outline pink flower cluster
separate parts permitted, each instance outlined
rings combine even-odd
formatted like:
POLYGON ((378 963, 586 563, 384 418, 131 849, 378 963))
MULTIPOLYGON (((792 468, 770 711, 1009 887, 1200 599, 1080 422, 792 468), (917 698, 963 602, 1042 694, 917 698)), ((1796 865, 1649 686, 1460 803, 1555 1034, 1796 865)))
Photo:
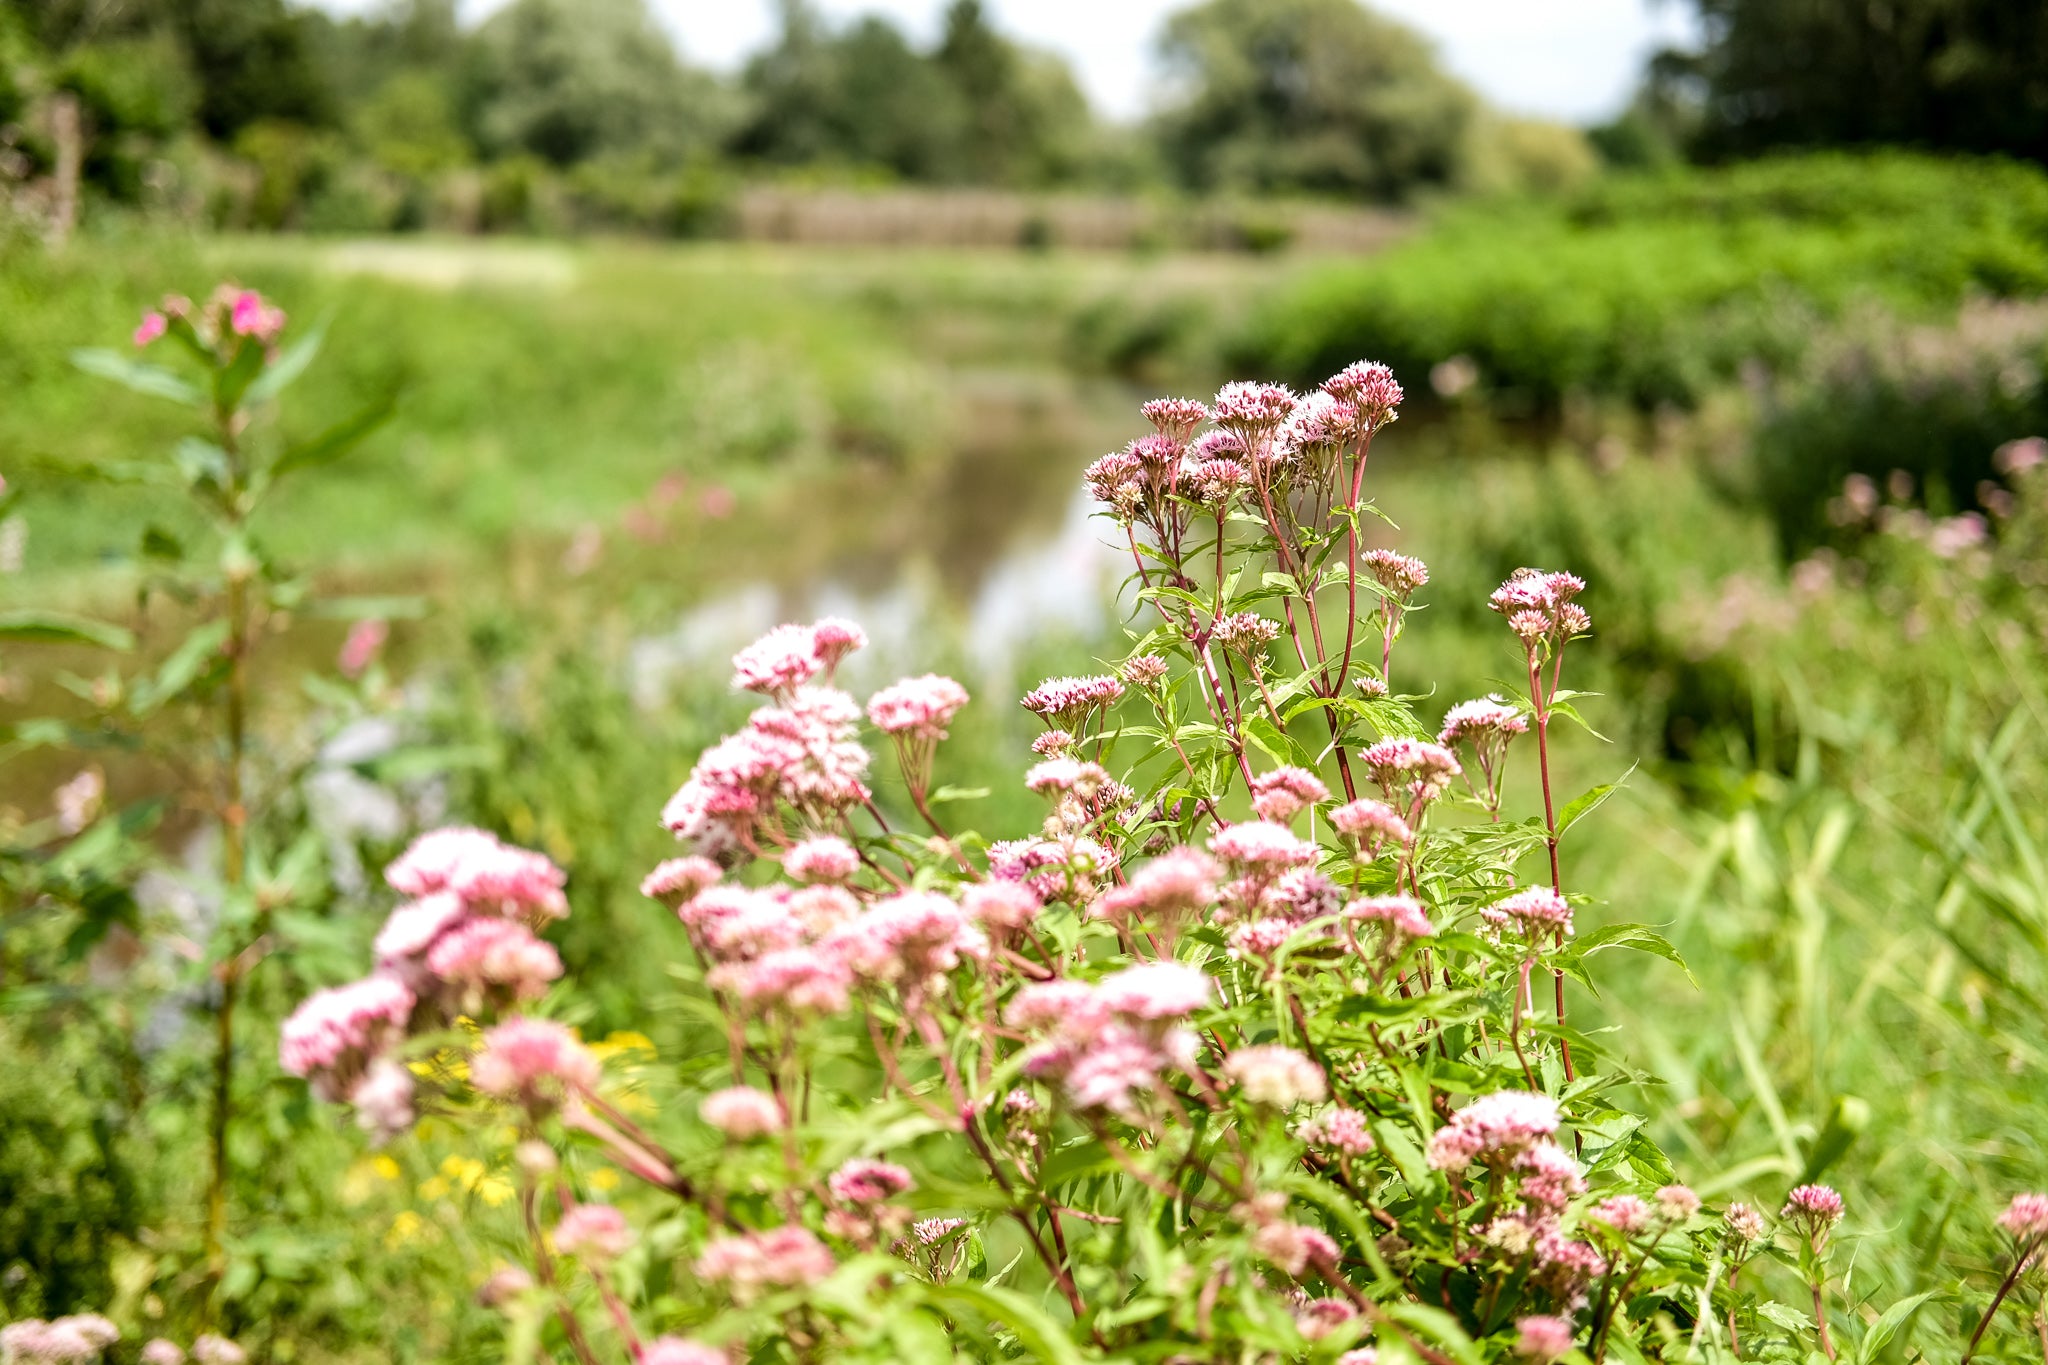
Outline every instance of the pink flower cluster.
POLYGON ((1573 934, 1573 913, 1567 900, 1551 887, 1535 886, 1514 893, 1480 909, 1480 915, 1495 933, 1513 928, 1531 943, 1556 937, 1560 940, 1573 934))
POLYGON ((91 1313, 62 1317, 49 1321, 31 1319, 0 1326, 0 1358, 12 1365, 64 1365, 96 1359, 120 1338, 120 1332, 110 1320, 100 1315, 91 1313))
POLYGON ((1122 969, 1096 983, 1062 979, 1026 986, 1013 997, 1005 1017, 1012 1026, 1043 1036, 1026 1054, 1025 1074, 1060 1083, 1068 1099, 1080 1109, 1103 1109, 1128 1117, 1137 1113, 1140 1098, 1155 1089, 1167 1069, 1187 1070, 1192 1066, 1198 1042, 1178 1021, 1211 1003, 1214 990, 1205 972, 1176 962, 1155 962, 1122 969))
POLYGON ((710 1093, 700 1104, 699 1115, 706 1123, 734 1139, 743 1141, 781 1131, 786 1122, 781 1103, 772 1094, 747 1086, 735 1086, 710 1093))
POLYGON ((1113 675, 1104 675, 1054 677, 1043 681, 1020 700, 1023 708, 1046 720, 1053 728, 1079 734, 1090 716, 1106 711, 1123 695, 1123 683, 1113 675))
POLYGON ((1381 896, 1365 898, 1351 902, 1343 908, 1346 918, 1357 924, 1378 924, 1387 939, 1388 955, 1396 955, 1407 942, 1434 936, 1436 930, 1423 905, 1410 896, 1381 896))
POLYGON ((1818 1239, 1843 1218, 1844 1202, 1842 1196, 1830 1186, 1816 1184, 1803 1184, 1791 1190, 1780 1213, 1780 1217, 1801 1227, 1809 1238, 1818 1239))
POLYGON ((1300 811, 1328 799, 1330 794, 1327 786, 1313 773, 1301 767, 1285 766, 1252 777, 1253 808, 1262 820, 1285 823, 1300 811))
POLYGON ((572 1207, 560 1219, 553 1232, 554 1245, 562 1254, 599 1262, 616 1259, 630 1249, 634 1241, 634 1235, 623 1214, 616 1208, 608 1205, 585 1203, 572 1207))
POLYGON ((1507 619, 1510 629, 1532 649, 1544 647, 1555 649, 1571 639, 1585 634, 1591 630, 1590 616, 1573 600, 1585 589, 1585 582, 1573 574, 1524 568, 1519 569, 1490 596, 1489 605, 1507 619))
POLYGON ((725 1351, 711 1346, 666 1334, 647 1342, 640 1349, 634 1365, 731 1365, 731 1358, 725 1351))
POLYGON ((2025 1243, 2048 1236, 2048 1194, 2036 1193, 2023 1193, 2015 1196, 1998 1220, 1998 1225, 2018 1242, 2025 1243))
MULTIPOLYGON (((867 803, 871 795, 865 781, 870 755, 857 741, 858 707, 845 692, 796 683, 769 686, 769 678, 797 677, 800 672, 761 657, 740 668, 743 675, 761 680, 781 704, 756 710, 742 730, 707 749, 663 811, 663 823, 694 852, 715 857, 754 852, 785 808, 812 826, 838 823, 847 809, 867 803)), ((781 631, 807 629, 814 644, 821 627, 781 627, 781 631)), ((825 666, 815 648, 809 656, 814 672, 825 666)), ((773 658, 786 661, 799 656, 779 648, 773 658)))
POLYGON ((1381 787, 1388 801, 1407 814, 1410 822, 1422 806, 1446 789, 1462 770, 1454 754, 1440 745, 1405 737, 1382 739, 1364 749, 1359 756, 1374 782, 1381 787))
POLYGON ((714 1237, 706 1245, 694 1264, 698 1277, 727 1286, 737 1298, 748 1300, 771 1288, 796 1288, 815 1284, 830 1275, 837 1265, 829 1249, 809 1230, 794 1224, 765 1231, 714 1237))
POLYGON ((797 689, 823 673, 828 679, 843 656, 866 645, 866 636, 858 625, 836 618, 824 618, 809 626, 787 624, 776 627, 734 656, 733 687, 759 692, 787 702, 797 689))
POLYGON ((1375 856, 1379 849, 1386 845, 1406 846, 1414 836, 1405 820, 1392 806, 1367 798, 1361 798, 1338 807, 1330 813, 1330 823, 1344 838, 1357 842, 1367 857, 1375 856))
POLYGON ((1518 1318, 1515 1354, 1540 1365, 1549 1365, 1570 1351, 1576 1338, 1576 1329, 1570 1319, 1556 1316, 1532 1315, 1518 1318))
POLYGON ((1286 1046, 1269 1044, 1241 1047, 1225 1058, 1222 1069, 1225 1076, 1237 1084, 1242 1095, 1249 1103, 1285 1110, 1299 1103, 1322 1103, 1328 1096, 1327 1079, 1320 1066, 1298 1050, 1286 1046))
POLYGON ((1312 865, 1319 854, 1315 844, 1301 839, 1284 825, 1264 820, 1239 822, 1218 831, 1209 838, 1209 851, 1235 871, 1252 876, 1273 877, 1287 869, 1312 865))
POLYGON ((1369 1129, 1369 1116, 1363 1112, 1340 1106, 1305 1122, 1297 1128, 1296 1135, 1304 1144, 1312 1148, 1333 1151, 1345 1156, 1359 1156, 1374 1150, 1376 1143, 1369 1129))
POLYGON ((934 674, 927 674, 920 677, 905 679, 875 694, 867 705, 867 716, 882 733, 913 740, 935 742, 947 738, 947 726, 955 715, 969 700, 966 690, 953 679, 934 674))
POLYGON ((1386 549, 1373 549, 1360 556, 1361 562, 1381 588, 1399 604, 1406 605, 1416 591, 1429 582, 1428 568, 1422 560, 1386 549))
POLYGON ((1428 1150, 1428 1164, 1434 1169, 1456 1173, 1476 1161, 1504 1171, 1512 1160, 1537 1142, 1551 1138, 1562 1122, 1556 1103, 1546 1095, 1520 1091, 1501 1091, 1480 1097, 1455 1113, 1450 1122, 1433 1134, 1428 1150))
POLYGON ((601 1076, 600 1062, 567 1027, 549 1020, 516 1016, 483 1033, 481 1048, 470 1062, 470 1081, 481 1094, 515 1101, 534 1111, 553 1109, 564 1100, 595 1091, 601 1076))

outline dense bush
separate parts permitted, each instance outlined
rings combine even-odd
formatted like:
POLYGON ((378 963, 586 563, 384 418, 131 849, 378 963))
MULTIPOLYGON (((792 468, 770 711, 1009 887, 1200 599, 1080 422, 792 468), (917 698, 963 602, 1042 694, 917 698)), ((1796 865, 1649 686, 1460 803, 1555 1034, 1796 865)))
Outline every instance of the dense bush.
POLYGON ((1956 305, 1972 293, 2022 297, 2048 288, 2048 174, 2014 164, 1951 162, 1887 154, 1783 158, 1735 168, 1602 182, 1561 203, 1507 203, 1447 211, 1431 232, 1366 262, 1318 269, 1273 300, 1233 348, 1239 362, 1293 380, 1317 374, 1361 351, 1383 355, 1413 374, 1460 356, 1476 364, 1479 383, 1499 401, 1552 409, 1571 392, 1610 395, 1644 406, 1693 403, 1753 360, 1778 368, 1799 359, 1818 325, 1865 298, 1915 313, 1956 305))

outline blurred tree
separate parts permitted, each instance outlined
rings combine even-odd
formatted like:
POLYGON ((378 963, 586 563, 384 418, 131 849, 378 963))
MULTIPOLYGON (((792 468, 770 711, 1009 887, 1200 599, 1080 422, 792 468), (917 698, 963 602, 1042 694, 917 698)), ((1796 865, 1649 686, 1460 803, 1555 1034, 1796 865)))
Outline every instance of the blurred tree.
POLYGON ((526 152, 562 167, 608 152, 649 149, 675 161, 711 144, 723 119, 723 100, 710 77, 686 69, 641 0, 516 0, 479 26, 471 49, 468 100, 475 136, 487 152, 503 155, 526 152))
POLYGON ((323 124, 332 123, 335 103, 310 54, 307 16, 287 9, 283 0, 161 0, 163 12, 180 41, 199 89, 198 115, 201 125, 214 138, 229 142, 243 129, 262 121, 323 124))
POLYGON ((919 54, 888 21, 870 16, 841 31, 829 29, 808 0, 780 0, 781 35, 776 45, 750 62, 742 82, 753 103, 750 116, 732 145, 736 154, 784 163, 835 162, 885 168, 907 179, 989 184, 1040 183, 1070 176, 1084 154, 1093 126, 1085 100, 1062 61, 1016 45, 991 28, 976 0, 958 0, 948 12, 942 42, 930 55, 919 54))
POLYGON ((1053 55, 1024 48, 1001 36, 989 23, 980 0, 953 0, 945 17, 943 38, 932 60, 953 85, 966 109, 959 156, 960 177, 978 183, 1043 183, 1068 177, 1078 167, 1091 131, 1091 111, 1065 63, 1053 55))
POLYGON ((2048 162, 2048 7, 2039 0, 1694 0, 1705 40, 1696 54, 1666 54, 1652 70, 1653 81, 1698 103, 1701 124, 1694 147, 1706 156, 1748 153, 1769 147, 1885 143, 2007 154, 2048 162))
POLYGON ((1156 123, 1163 150, 1185 184, 1196 189, 1296 190, 1394 201, 1424 186, 1448 185, 1458 177, 1466 138, 1480 103, 1468 89, 1440 69, 1426 39, 1350 0, 1207 0, 1168 19, 1159 48, 1180 95, 1156 123))
POLYGON ((887 21, 870 15, 840 34, 830 31, 807 0, 781 0, 781 34, 776 44, 751 60, 741 79, 751 110, 730 145, 736 154, 786 164, 837 162, 879 166, 909 179, 941 179, 951 174, 965 114, 955 89, 887 21))

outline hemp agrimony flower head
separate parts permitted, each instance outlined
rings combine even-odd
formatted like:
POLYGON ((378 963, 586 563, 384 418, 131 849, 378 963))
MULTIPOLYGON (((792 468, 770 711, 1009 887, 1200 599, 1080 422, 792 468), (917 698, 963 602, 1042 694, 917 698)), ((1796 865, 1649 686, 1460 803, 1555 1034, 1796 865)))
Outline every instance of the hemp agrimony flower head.
POLYGON ((1817 1184, 1807 1184, 1793 1188, 1778 1216, 1796 1228, 1817 1247, 1823 1244, 1829 1231, 1843 1218, 1844 1202, 1841 1195, 1829 1186, 1817 1184))

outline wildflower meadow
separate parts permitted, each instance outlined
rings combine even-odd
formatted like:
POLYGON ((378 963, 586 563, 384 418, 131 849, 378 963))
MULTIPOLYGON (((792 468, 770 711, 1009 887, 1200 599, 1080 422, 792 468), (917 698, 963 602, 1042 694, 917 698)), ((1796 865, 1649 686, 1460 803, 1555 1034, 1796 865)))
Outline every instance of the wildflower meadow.
MULTIPOLYGON (((1256 381, 1126 409, 1127 443, 1077 473, 1091 533, 1121 559, 1117 620, 1002 694, 955 679, 943 638, 911 633, 905 675, 851 682, 879 642, 844 614, 774 625, 699 680, 751 706, 730 733, 671 744, 642 706, 585 780, 559 767, 492 817, 461 723, 412 701, 391 650, 393 599, 338 594, 283 562, 266 537, 274 501, 336 474, 395 414, 383 395, 308 431, 279 417, 326 339, 262 293, 235 284, 147 309, 125 345, 79 351, 80 373, 177 416, 166 452, 93 467, 182 515, 141 532, 136 589, 161 642, 86 613, 26 608, 0 618, 6 649, 70 659, 64 707, 11 724, 12 752, 87 755, 43 819, 10 829, 8 989, 52 1024, 46 1056, 113 1057, 93 1153, 72 1151, 63 1201, 15 1204, 44 1230, 127 1216, 113 1119, 164 1086, 190 1098, 150 1131, 192 1165, 164 1199, 182 1209, 112 1239, 49 1246, 0 1347, 13 1362, 297 1360, 320 1337, 381 1357, 379 1302, 422 1301, 467 1358, 688 1365, 778 1361, 1489 1362, 2028 1359, 2048 1348, 2048 1193, 2024 1137, 1980 1125, 1951 1149, 1937 1210, 1896 1161, 1931 1121, 1823 1082, 1820 1118, 1793 1116, 1742 1010, 1776 1016, 1768 992, 1823 971, 1822 936, 1780 963, 1739 918, 1782 886, 1795 925, 1869 901, 1829 880, 1850 839, 1842 792, 1894 819, 1895 885, 1930 876, 1954 996, 1904 993, 1912 939, 1881 942, 1844 1009, 1901 1047, 1854 1061, 1946 1114, 1968 1094, 1928 1090, 1913 1066, 2038 1080, 2039 864, 2010 784, 2039 705, 2033 585, 2048 499, 2038 442, 2001 450, 2000 518, 1941 518, 1851 480, 1834 517, 1844 545, 1805 559, 1793 586, 1730 586, 1709 614, 1796 694, 1803 668, 1857 676, 1789 765, 1761 761, 1778 723, 1754 717, 1759 796, 1717 836, 1694 814, 1637 798, 1633 677, 1601 639, 1640 591, 1608 552, 1491 572, 1454 551, 1489 509, 1436 495, 1411 527, 1387 466, 1410 377, 1358 360, 1303 393, 1256 381), (205 1046, 164 1051, 146 1001, 108 983, 121 954, 160 975, 167 1009, 204 1023, 205 1046), (1924 726, 1928 770, 1858 767, 1855 719, 1924 726), (210 832, 205 896, 165 897, 162 851, 171 832, 210 832), (395 804, 342 840, 321 811, 357 772, 395 804), (1642 850, 1698 838, 1707 849, 1678 908, 1642 850), (421 1173, 419 1207, 348 1226, 403 1170, 421 1173), (1861 612, 1916 620, 1908 647, 1866 658, 1861 612), (1799 606, 1832 601, 1832 632, 1803 640, 1799 606), (1957 927, 1976 903, 2003 907, 1987 938, 1957 927), (667 798, 623 801, 639 760, 667 798), (1985 741, 1979 718, 2010 693, 2010 718, 1985 741), (1779 1150, 1746 1157, 1752 1119, 1779 1150)), ((478 698, 532 684, 531 664, 487 673, 478 698)), ((592 723, 577 705, 544 712, 541 727, 592 723)), ((1823 1039, 1807 1064, 1818 1078, 1844 1054, 1823 1039)))

